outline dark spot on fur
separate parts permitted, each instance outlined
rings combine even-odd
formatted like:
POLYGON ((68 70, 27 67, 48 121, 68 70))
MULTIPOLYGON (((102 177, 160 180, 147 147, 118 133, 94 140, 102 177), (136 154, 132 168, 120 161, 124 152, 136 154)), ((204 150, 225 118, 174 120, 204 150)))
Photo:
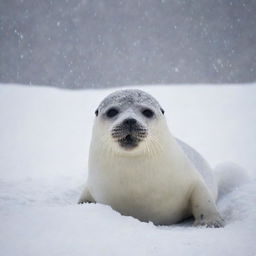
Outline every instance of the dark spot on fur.
POLYGON ((202 220, 204 219, 204 215, 202 213, 200 216, 201 221, 202 220))
POLYGON ((87 200, 89 201, 81 202, 77 203, 80 204, 85 204, 87 203, 90 204, 94 202, 87 200))

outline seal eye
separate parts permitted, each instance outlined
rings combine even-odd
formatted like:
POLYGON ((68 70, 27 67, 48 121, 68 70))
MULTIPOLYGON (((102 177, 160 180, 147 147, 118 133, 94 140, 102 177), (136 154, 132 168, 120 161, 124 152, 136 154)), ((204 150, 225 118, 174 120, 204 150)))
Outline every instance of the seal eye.
POLYGON ((96 109, 95 114, 97 117, 98 115, 98 109, 96 109))
POLYGON ((160 109, 163 115, 165 112, 162 108, 161 108, 160 109))
POLYGON ((110 108, 106 113, 107 117, 111 118, 117 115, 119 112, 118 110, 114 108, 110 108))
POLYGON ((153 117, 154 114, 152 110, 148 109, 146 109, 142 111, 142 113, 145 117, 149 118, 153 117))

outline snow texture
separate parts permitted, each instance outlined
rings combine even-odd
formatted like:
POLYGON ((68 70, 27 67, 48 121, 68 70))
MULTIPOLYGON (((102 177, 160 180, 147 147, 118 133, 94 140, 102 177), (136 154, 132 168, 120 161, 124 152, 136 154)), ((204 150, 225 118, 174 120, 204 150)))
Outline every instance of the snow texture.
MULTIPOLYGON (((236 186, 232 191, 224 193, 218 203, 218 207, 226 222, 226 227, 217 229, 192 226, 190 221, 175 225, 158 227, 150 223, 143 223, 131 217, 122 216, 107 206, 96 204, 76 205, 86 179, 88 152, 94 113, 99 103, 111 90, 70 91, 40 87, 26 87, 2 84, 0 88, 0 239, 1 255, 22 255, 27 256, 54 255, 162 255, 213 255, 252 256, 256 255, 256 207, 256 160, 255 156, 256 148, 255 140, 256 122, 256 86, 222 86, 144 87, 143 89, 155 96, 163 107, 172 133, 194 147, 208 160, 211 166, 227 161, 236 163, 250 173, 251 180, 237 188, 236 180, 230 182, 236 186)), ((219 173, 221 169, 237 169, 231 164, 225 164, 216 168, 219 173)))

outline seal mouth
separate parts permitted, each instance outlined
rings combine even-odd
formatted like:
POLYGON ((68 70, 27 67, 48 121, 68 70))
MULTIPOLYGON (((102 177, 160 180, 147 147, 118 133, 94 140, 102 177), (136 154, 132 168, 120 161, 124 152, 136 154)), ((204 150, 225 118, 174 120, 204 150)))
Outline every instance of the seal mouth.
POLYGON ((137 147, 140 141, 141 141, 140 139, 136 137, 131 134, 130 134, 126 135, 126 136, 119 139, 118 140, 119 145, 124 148, 127 149, 131 149, 137 147))
POLYGON ((121 123, 117 125, 111 130, 111 134, 114 139, 119 145, 122 149, 130 150, 138 146, 141 141, 147 137, 147 133, 148 133, 147 129, 136 120, 131 118, 125 120, 121 123))

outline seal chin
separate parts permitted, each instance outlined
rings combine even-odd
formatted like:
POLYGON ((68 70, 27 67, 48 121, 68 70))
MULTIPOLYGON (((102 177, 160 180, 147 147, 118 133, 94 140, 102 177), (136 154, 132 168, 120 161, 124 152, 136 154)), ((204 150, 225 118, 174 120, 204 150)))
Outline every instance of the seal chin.
POLYGON ((124 137, 118 140, 118 142, 121 148, 125 149, 126 150, 131 150, 137 147, 139 143, 142 140, 136 137, 131 134, 129 134, 124 137))

